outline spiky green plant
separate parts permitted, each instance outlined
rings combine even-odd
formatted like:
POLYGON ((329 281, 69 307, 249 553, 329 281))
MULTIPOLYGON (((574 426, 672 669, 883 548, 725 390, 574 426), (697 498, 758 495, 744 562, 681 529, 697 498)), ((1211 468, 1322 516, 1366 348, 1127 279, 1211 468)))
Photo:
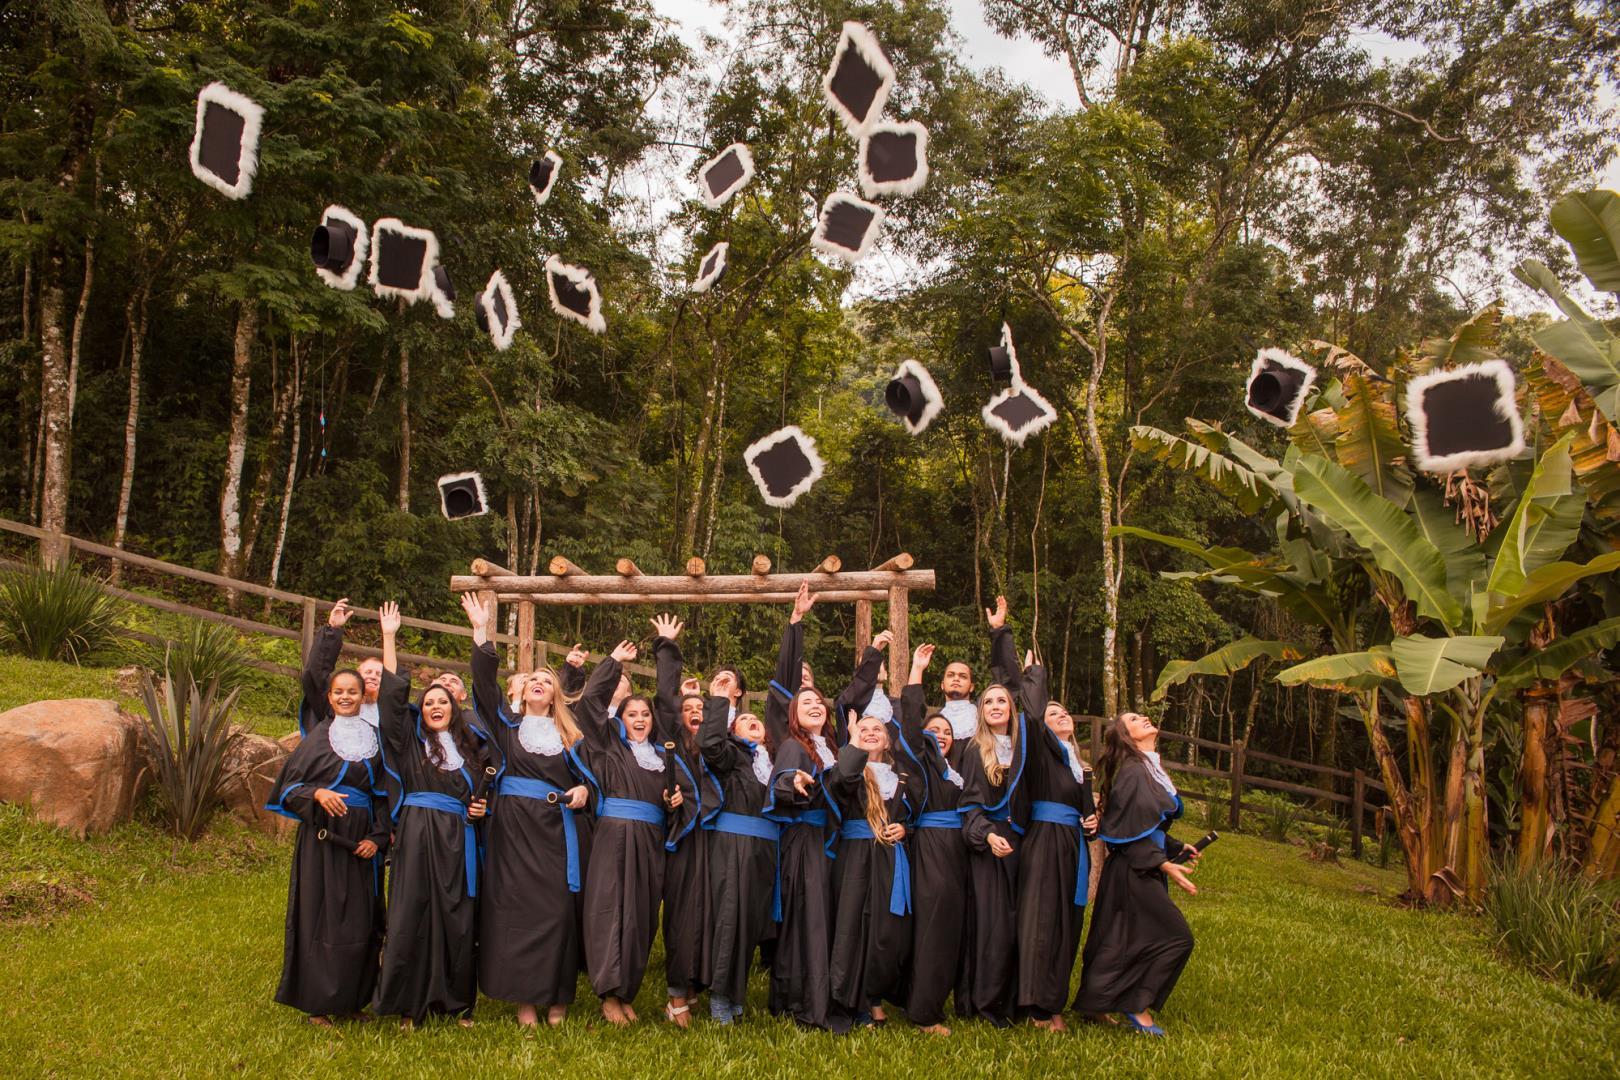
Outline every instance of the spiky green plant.
POLYGON ((137 652, 136 661, 154 673, 167 671, 170 678, 183 688, 191 684, 202 686, 216 685, 219 691, 226 693, 243 689, 252 680, 251 655, 243 645, 237 632, 230 627, 194 620, 182 635, 161 644, 146 644, 137 652))
POLYGON ((117 643, 119 636, 118 618, 122 607, 119 601, 103 592, 99 582, 70 564, 52 570, 35 566, 0 573, 0 648, 32 659, 69 661, 77 664, 117 643))
POLYGON ((155 782, 165 797, 165 814, 173 833, 191 842, 200 837, 221 800, 222 789, 234 775, 227 763, 230 751, 241 736, 231 727, 230 718, 238 692, 233 690, 220 700, 217 686, 210 684, 204 691, 188 678, 183 680, 170 673, 163 681, 161 695, 150 674, 143 675, 142 694, 147 714, 144 733, 155 782))
POLYGON ((1620 999, 1620 896, 1613 884, 1598 884, 1553 862, 1523 868, 1495 867, 1488 880, 1484 908, 1497 929, 1501 946, 1526 965, 1547 978, 1606 1001, 1620 999))

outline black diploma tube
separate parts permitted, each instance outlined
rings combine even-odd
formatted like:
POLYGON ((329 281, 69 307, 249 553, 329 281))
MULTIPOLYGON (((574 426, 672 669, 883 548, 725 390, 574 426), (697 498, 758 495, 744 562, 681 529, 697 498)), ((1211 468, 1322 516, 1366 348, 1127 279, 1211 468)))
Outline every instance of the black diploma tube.
POLYGON ((666 741, 663 745, 665 753, 665 769, 666 773, 664 797, 667 808, 678 789, 678 783, 675 766, 675 759, 676 743, 672 741, 666 741))
POLYGON ((487 766, 473 794, 473 801, 487 800, 497 774, 497 769, 493 766, 487 766))
POLYGON ((317 834, 318 840, 332 843, 352 853, 358 847, 358 842, 334 833, 322 827, 317 834))

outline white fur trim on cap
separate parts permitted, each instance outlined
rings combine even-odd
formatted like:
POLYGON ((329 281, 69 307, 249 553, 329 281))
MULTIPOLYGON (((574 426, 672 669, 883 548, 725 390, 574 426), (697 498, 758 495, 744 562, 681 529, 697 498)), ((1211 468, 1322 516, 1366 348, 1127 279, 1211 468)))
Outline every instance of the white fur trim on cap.
POLYGON ((535 188, 531 182, 529 187, 537 206, 543 206, 551 195, 562 168, 563 162, 561 156, 554 150, 548 149, 543 156, 544 160, 548 160, 553 164, 544 188, 535 188))
POLYGON ((1317 375, 1315 367, 1279 348, 1269 347, 1258 351, 1245 384, 1245 405, 1249 412, 1264 422, 1283 428, 1289 428, 1293 426, 1304 403, 1313 388, 1317 375), (1301 373, 1305 377, 1286 418, 1278 418, 1254 407, 1248 403, 1250 387, 1257 376, 1269 366, 1268 361, 1280 367, 1301 373))
POLYGON ((750 181, 755 173, 755 164, 748 146, 739 142, 731 144, 701 166, 699 170, 699 193, 704 205, 711 209, 718 209, 750 181), (705 176, 728 152, 735 152, 742 169, 741 176, 718 194, 711 195, 705 176))
POLYGON ((714 266, 708 273, 701 274, 692 284, 691 291, 699 294, 707 292, 719 279, 725 273, 728 263, 729 242, 722 241, 716 244, 699 262, 699 269, 713 257, 718 256, 714 266))
POLYGON ((509 348, 521 324, 513 292, 503 272, 497 268, 493 273, 477 301, 483 307, 491 341, 497 350, 504 351, 509 348), (503 330, 493 317, 493 302, 498 293, 507 312, 507 322, 503 330))
POLYGON ((1503 359, 1494 359, 1450 369, 1432 371, 1411 380, 1406 391, 1407 418, 1411 426, 1414 463, 1420 471, 1444 474, 1471 467, 1497 464, 1520 456, 1525 450, 1523 425, 1515 401, 1516 381, 1513 371, 1503 359), (1479 375, 1494 379, 1497 388, 1496 413, 1509 424, 1511 436, 1509 444, 1500 448, 1435 455, 1429 449, 1428 419, 1423 408, 1424 396, 1434 386, 1479 375))
POLYGON ((863 23, 848 21, 842 24, 841 36, 832 61, 822 80, 824 96, 851 136, 859 137, 874 123, 880 119, 896 80, 895 69, 883 52, 874 34, 863 23), (880 82, 866 117, 857 117, 832 92, 833 77, 843 56, 851 49, 855 50, 866 63, 879 74, 880 82))
POLYGON ((197 99, 194 135, 190 148, 191 169, 196 177, 232 199, 243 199, 250 193, 258 164, 257 150, 261 131, 264 108, 246 96, 216 81, 202 88, 197 99), (240 143, 239 174, 236 183, 229 183, 201 163, 201 150, 205 112, 210 101, 235 113, 244 119, 240 143))
POLYGON ((935 381, 925 367, 915 360, 909 359, 901 362, 890 381, 906 375, 914 376, 918 379, 926 405, 919 419, 914 424, 907 416, 898 417, 911 435, 917 435, 925 430, 943 409, 943 397, 935 381))
POLYGON ((824 471, 824 463, 818 452, 814 441, 796 425, 790 425, 768 435, 747 447, 744 453, 744 459, 763 499, 770 506, 781 508, 790 507, 819 480, 824 471), (765 478, 755 462, 762 453, 786 440, 795 440, 809 462, 810 468, 808 475, 796 483, 787 494, 779 497, 771 494, 765 478))
POLYGON ((852 264, 858 262, 869 254, 881 231, 885 213, 882 207, 865 201, 852 193, 844 191, 835 191, 825 202, 810 242, 813 248, 852 264), (828 240, 825 234, 831 210, 838 204, 854 204, 872 213, 872 217, 858 249, 852 250, 828 240))
POLYGON ((410 303, 433 298, 437 291, 432 270, 438 261, 438 240, 431 230, 406 226, 399 218, 380 218, 373 224, 370 248, 371 262, 369 281, 376 295, 384 297, 397 296, 405 299, 410 303), (383 232, 392 232, 403 236, 424 240, 425 251, 419 282, 414 290, 385 285, 379 283, 380 239, 383 232))
POLYGON ((860 136, 858 162, 861 190, 869 198, 885 195, 906 196, 914 194, 924 188, 929 175, 927 156, 928 132, 924 125, 914 120, 900 123, 879 123, 871 125, 867 132, 860 136), (916 143, 917 169, 911 177, 903 180, 879 181, 871 172, 868 160, 869 146, 873 137, 882 133, 914 135, 916 143))
POLYGON ((355 230, 354 250, 351 263, 345 272, 340 275, 321 267, 316 267, 316 274, 329 286, 345 291, 352 291, 356 286, 367 259, 370 241, 369 229, 364 221, 341 205, 333 204, 324 209, 321 218, 322 225, 329 220, 336 220, 348 225, 355 230))
POLYGON ((1057 419, 1056 410, 1033 388, 1020 380, 992 397, 982 408, 982 416, 986 425, 997 432, 1007 443, 1020 448, 1029 437, 1046 429, 1057 419), (1005 401, 1017 395, 1024 395, 1031 399, 1042 416, 1019 429, 1014 429, 1002 418, 994 413, 994 409, 1005 401))
POLYGON ((553 310, 561 316, 575 321, 599 335, 605 331, 605 320, 601 312, 601 296, 593 276, 589 270, 565 263, 558 257, 554 255, 548 258, 545 265, 549 298, 553 310), (582 315, 568 308, 559 301, 552 274, 563 276, 588 293, 590 300, 588 314, 582 315))
POLYGON ((441 511, 444 517, 450 518, 444 489, 445 485, 468 479, 473 480, 477 491, 479 504, 483 508, 476 513, 464 517, 481 516, 489 512, 489 503, 481 476, 477 471, 442 475, 436 483, 441 497, 441 511))

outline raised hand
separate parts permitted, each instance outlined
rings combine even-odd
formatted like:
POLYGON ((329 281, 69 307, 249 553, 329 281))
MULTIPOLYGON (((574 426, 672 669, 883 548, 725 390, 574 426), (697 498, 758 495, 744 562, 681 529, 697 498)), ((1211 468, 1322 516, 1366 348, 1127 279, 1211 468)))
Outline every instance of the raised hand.
POLYGON ((871 647, 878 649, 880 651, 886 651, 893 641, 894 635, 892 631, 886 629, 877 635, 871 642, 871 647))
POLYGON ((353 609, 350 605, 346 596, 335 603, 328 616, 328 626, 339 629, 344 628, 353 614, 353 609))
POLYGON ((565 661, 568 665, 577 668, 581 668, 589 655, 588 650, 583 649, 582 644, 576 643, 566 656, 565 661))
POLYGON ((474 645, 484 645, 488 639, 489 610, 474 593, 466 592, 461 594, 461 603, 473 632, 474 645))
POLYGON ((935 653, 936 647, 933 643, 922 643, 914 651, 912 659, 912 666, 914 670, 926 669, 935 653))
POLYGON ((1004 628, 1008 612, 1008 605, 1005 596, 997 595, 994 609, 986 608, 987 621, 992 631, 1004 628))
POLYGON ((391 601, 386 601, 379 607, 379 621, 384 637, 391 637, 395 636, 403 623, 397 602, 391 601))
POLYGON ((803 617, 814 606, 815 598, 809 587, 809 582, 802 582, 795 598, 793 611, 790 619, 790 623, 799 623, 803 617))
POLYGON ((720 671, 712 678, 709 687, 709 696, 720 698, 729 698, 736 685, 735 676, 729 671, 720 671))
POLYGON ((651 622, 656 634, 671 641, 676 640, 683 629, 683 622, 671 614, 662 614, 652 618, 651 622))
POLYGON ((682 680, 680 691, 681 695, 701 694, 701 684, 699 679, 695 677, 689 677, 682 680))
POLYGON ((635 660, 640 652, 636 644, 628 640, 622 640, 614 649, 610 655, 615 660, 622 664, 635 660))

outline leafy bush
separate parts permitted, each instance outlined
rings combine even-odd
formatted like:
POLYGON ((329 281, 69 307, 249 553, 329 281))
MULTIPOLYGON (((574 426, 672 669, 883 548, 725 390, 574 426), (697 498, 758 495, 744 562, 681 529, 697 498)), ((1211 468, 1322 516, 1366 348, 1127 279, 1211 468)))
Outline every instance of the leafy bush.
POLYGON ((165 799, 164 815, 175 834, 189 840, 199 839, 219 803, 223 786, 233 777, 225 764, 230 751, 240 736, 231 728, 230 717, 238 693, 232 690, 220 701, 216 685, 201 691, 195 683, 172 672, 164 679, 161 698, 150 674, 143 676, 142 695, 147 713, 144 732, 156 784, 165 799))
POLYGON ((227 694, 244 689, 253 680, 254 670, 248 662, 252 657, 235 630, 226 626, 192 620, 183 634, 162 645, 146 644, 137 652, 136 661, 154 673, 163 672, 182 689, 194 685, 201 687, 215 686, 221 692, 227 694))
POLYGON ((29 567, 0 574, 0 648, 34 659, 69 661, 77 664, 115 644, 119 638, 118 619, 121 607, 117 600, 103 592, 97 580, 80 572, 75 566, 68 564, 56 569, 29 567))
POLYGON ((1598 885, 1575 873, 1552 864, 1524 871, 1498 865, 1488 881, 1484 908, 1499 932, 1501 946, 1527 966, 1547 978, 1603 1000, 1620 1000, 1620 898, 1613 883, 1598 885))
POLYGON ((1289 842, 1300 813, 1299 808, 1290 804, 1279 804, 1268 809, 1264 821, 1264 834, 1266 838, 1279 843, 1289 842))

